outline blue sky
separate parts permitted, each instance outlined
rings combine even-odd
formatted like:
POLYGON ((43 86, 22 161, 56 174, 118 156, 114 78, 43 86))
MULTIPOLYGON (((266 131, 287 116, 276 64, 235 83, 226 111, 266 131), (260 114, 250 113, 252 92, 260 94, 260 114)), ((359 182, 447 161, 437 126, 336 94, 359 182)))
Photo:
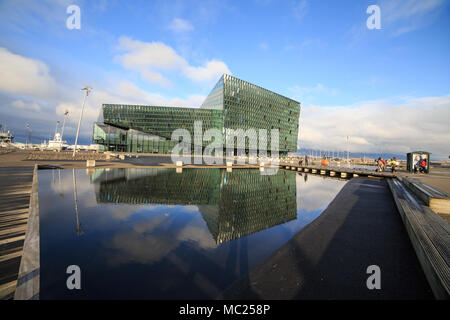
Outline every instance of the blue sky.
POLYGON ((24 136, 25 121, 30 121, 35 139, 47 139, 53 133, 55 123, 67 108, 71 113, 66 139, 72 142, 83 94, 78 90, 88 83, 95 88, 89 98, 82 130, 82 141, 89 143, 93 122, 97 118, 102 103, 141 103, 198 107, 223 71, 302 102, 301 129, 299 135, 299 146, 344 151, 347 134, 351 137, 351 150, 367 152, 406 152, 412 149, 431 150, 438 158, 447 158, 450 151, 450 132, 448 124, 450 117, 450 67, 448 34, 450 30, 450 4, 443 0, 314 1, 310 0, 288 1, 130 1, 0 0, 0 69, 4 75, 0 81, 0 122, 11 127, 19 139, 24 136), (81 30, 68 30, 66 8, 72 4, 79 5, 81 12, 81 30), (380 7, 381 29, 369 30, 365 24, 369 16, 365 9, 374 3, 380 7))

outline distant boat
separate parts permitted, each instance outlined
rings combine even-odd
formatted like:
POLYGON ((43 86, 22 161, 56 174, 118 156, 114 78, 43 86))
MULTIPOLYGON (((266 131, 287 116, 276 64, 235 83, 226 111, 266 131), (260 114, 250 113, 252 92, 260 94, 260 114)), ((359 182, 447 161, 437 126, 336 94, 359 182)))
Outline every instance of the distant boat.
POLYGON ((0 124, 0 143, 6 143, 8 144, 13 142, 14 136, 10 131, 11 130, 2 130, 2 126, 0 124))
POLYGON ((61 137, 61 134, 57 132, 55 135, 53 140, 49 140, 47 144, 41 145, 42 146, 47 150, 64 150, 68 148, 69 146, 66 141, 63 141, 61 137))

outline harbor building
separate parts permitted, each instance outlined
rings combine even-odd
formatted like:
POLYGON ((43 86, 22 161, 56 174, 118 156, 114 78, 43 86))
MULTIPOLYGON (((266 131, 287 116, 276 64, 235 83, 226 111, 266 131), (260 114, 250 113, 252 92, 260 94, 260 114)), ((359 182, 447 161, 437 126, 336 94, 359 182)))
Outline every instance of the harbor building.
MULTIPOLYGON (((94 123, 93 134, 93 142, 101 146, 101 150, 108 151, 135 152, 168 154, 180 141, 172 139, 172 132, 177 129, 185 129, 193 135, 195 123, 201 121, 201 130, 202 134, 209 129, 218 129, 222 134, 224 150, 228 136, 241 129, 245 132, 250 129, 266 129, 267 135, 259 138, 259 143, 263 143, 270 152, 272 147, 271 134, 272 130, 278 130, 278 151, 282 154, 296 151, 300 111, 300 103, 271 91, 224 73, 203 103, 200 108, 191 108, 156 106, 112 104, 102 104, 102 110, 103 122, 94 123)), ((249 152, 254 145, 250 138, 246 141, 245 152, 249 152)), ((212 142, 202 140, 201 144, 203 149, 212 142)), ((190 143, 193 151, 195 140, 193 136, 190 143)))

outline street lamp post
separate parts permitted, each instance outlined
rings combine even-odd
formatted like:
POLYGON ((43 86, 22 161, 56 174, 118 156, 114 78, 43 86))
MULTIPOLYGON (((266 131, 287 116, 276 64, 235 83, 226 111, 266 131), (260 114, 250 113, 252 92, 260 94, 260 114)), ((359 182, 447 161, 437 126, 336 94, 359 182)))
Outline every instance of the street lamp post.
POLYGON ((26 126, 26 131, 27 129, 26 138, 26 144, 25 149, 28 149, 28 144, 29 144, 31 139, 31 135, 30 133, 31 131, 29 123, 27 121, 26 126))
POLYGON ((77 146, 77 142, 79 134, 80 126, 81 123, 84 110, 86 99, 89 94, 90 90, 93 89, 89 86, 87 86, 84 88, 80 90, 85 90, 85 94, 82 106, 82 108, 78 124, 76 135, 75 144, 73 152, 73 157, 75 157, 76 150, 77 146))
POLYGON ((54 137, 54 139, 56 139, 56 135, 58 127, 58 126, 60 122, 58 119, 56 122, 55 132, 54 137))
POLYGON ((63 137, 65 125, 66 119, 69 113, 69 112, 67 109, 64 113, 64 119, 62 128, 61 133, 61 141, 63 141, 63 137))
POLYGON ((347 136, 347 161, 348 165, 350 165, 349 158, 349 136, 347 136))

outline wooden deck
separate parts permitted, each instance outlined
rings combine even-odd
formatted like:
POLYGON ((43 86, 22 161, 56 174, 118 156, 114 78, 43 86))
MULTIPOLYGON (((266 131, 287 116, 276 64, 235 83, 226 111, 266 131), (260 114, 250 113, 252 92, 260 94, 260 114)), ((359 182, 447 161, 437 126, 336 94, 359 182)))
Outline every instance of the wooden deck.
POLYGON ((430 285, 436 298, 446 300, 450 299, 450 226, 425 203, 414 193, 415 189, 410 189, 411 183, 405 186, 399 179, 388 179, 388 183, 400 214, 420 262, 430 285))
POLYGON ((12 299, 15 291, 26 231, 29 211, 29 206, 33 175, 33 166, 27 167, 0 167, 0 299, 12 299))

